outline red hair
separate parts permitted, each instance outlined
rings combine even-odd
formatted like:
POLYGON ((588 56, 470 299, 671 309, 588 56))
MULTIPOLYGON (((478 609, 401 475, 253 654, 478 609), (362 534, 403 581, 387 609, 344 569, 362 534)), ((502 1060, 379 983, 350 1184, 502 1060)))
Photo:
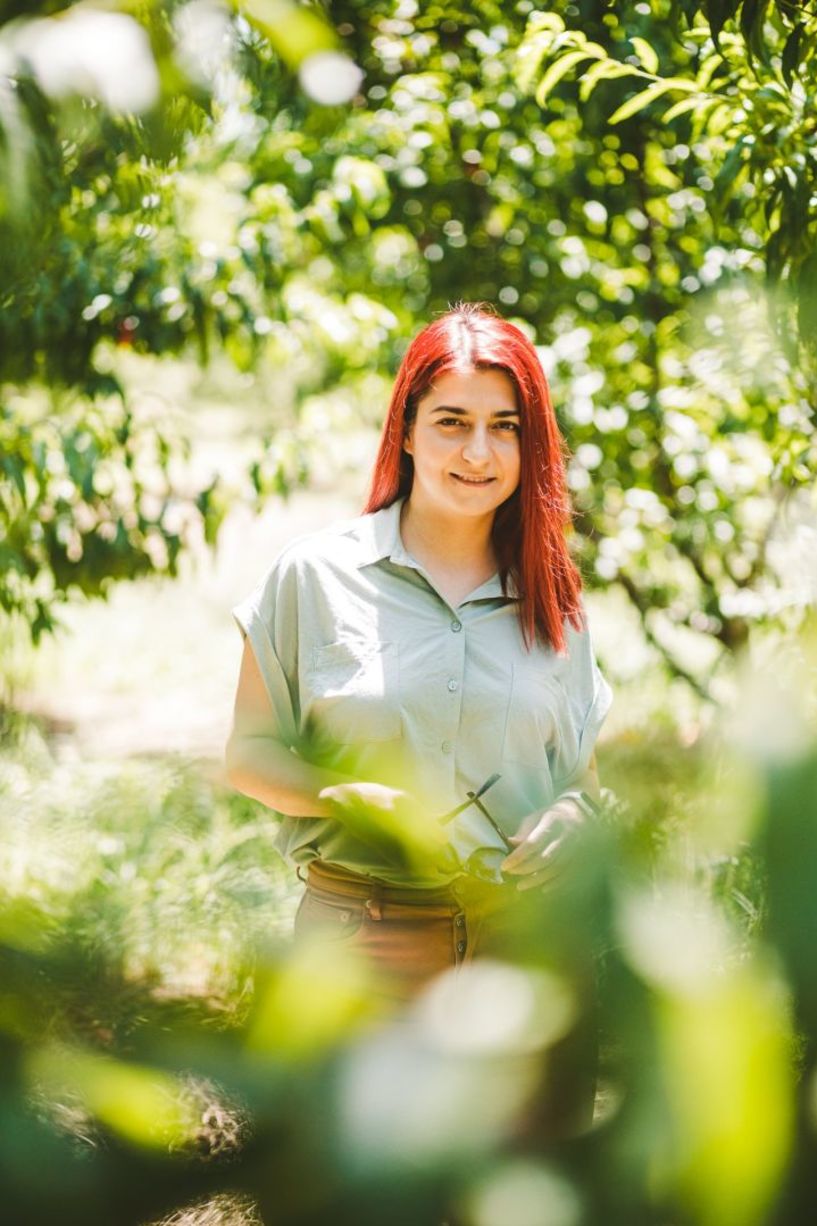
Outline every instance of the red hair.
POLYGON ((494 519, 493 536, 504 591, 511 577, 519 594, 519 618, 523 638, 529 649, 537 638, 563 653, 565 649, 564 620, 568 618, 577 630, 582 628, 581 576, 566 547, 566 532, 573 522, 565 469, 568 450, 557 423, 545 374, 534 346, 523 332, 484 304, 460 303, 421 330, 412 340, 401 362, 388 408, 364 513, 378 511, 411 492, 414 461, 403 449, 404 438, 416 415, 418 402, 430 389, 436 378, 450 371, 493 368, 505 372, 514 383, 520 417, 520 485, 498 509, 494 519))

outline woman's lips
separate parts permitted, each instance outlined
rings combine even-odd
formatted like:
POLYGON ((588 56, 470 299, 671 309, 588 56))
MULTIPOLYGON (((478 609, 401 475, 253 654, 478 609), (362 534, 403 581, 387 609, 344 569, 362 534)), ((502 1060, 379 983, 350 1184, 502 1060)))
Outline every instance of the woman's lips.
POLYGON ((465 476, 457 473, 451 473, 453 478, 464 484, 479 486, 487 485, 495 479, 491 477, 482 477, 478 478, 465 476))

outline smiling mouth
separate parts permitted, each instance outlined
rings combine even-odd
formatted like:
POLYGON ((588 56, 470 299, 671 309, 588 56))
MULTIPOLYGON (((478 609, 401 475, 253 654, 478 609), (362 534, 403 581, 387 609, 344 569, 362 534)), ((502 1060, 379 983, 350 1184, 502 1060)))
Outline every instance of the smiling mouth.
POLYGON ((455 473, 451 473, 452 477, 462 483, 470 485, 483 486, 492 482, 495 479, 491 477, 469 477, 455 473))

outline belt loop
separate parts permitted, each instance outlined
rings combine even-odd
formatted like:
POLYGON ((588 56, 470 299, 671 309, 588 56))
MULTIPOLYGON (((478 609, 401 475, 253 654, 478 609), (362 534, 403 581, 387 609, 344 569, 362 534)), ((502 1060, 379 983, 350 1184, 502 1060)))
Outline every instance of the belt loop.
POLYGON ((373 882, 372 889, 372 896, 364 903, 371 919, 375 921, 382 921, 382 914, 381 903, 382 899, 380 886, 373 882))

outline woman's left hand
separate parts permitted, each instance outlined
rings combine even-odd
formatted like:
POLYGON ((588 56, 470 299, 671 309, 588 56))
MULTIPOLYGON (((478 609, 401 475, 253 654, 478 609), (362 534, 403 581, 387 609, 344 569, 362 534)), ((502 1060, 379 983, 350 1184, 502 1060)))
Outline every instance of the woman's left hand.
POLYGON ((509 841, 515 849, 506 857, 501 866, 503 873, 519 876, 518 890, 525 890, 553 882, 569 865, 575 853, 576 843, 575 834, 586 822, 585 814, 575 800, 567 797, 557 801, 545 811, 531 814, 524 819, 516 835, 510 836, 509 841))

